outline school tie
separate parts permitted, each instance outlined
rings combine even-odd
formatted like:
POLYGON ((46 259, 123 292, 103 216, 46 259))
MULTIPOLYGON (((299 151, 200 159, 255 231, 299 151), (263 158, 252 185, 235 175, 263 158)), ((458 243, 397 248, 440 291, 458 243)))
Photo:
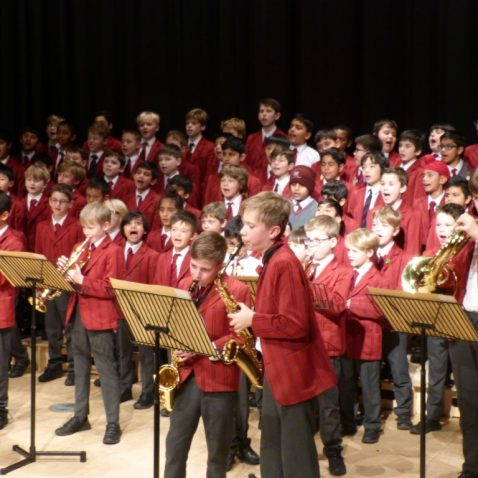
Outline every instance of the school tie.
POLYGON ((361 227, 364 228, 366 227, 367 218, 368 212, 370 208, 372 199, 372 190, 370 189, 364 204, 364 207, 362 212, 361 223, 361 227))
POLYGON ((296 162, 298 154, 298 150, 297 148, 293 148, 292 150, 293 152, 294 162, 296 162))
POLYGON ((29 208, 30 210, 36 207, 38 203, 38 200, 34 199, 33 198, 30 202, 30 208, 29 208))
POLYGON ((108 186, 110 194, 113 188, 113 181, 108 181, 108 186))
POLYGON ((190 142, 188 146, 188 150, 189 154, 193 154, 195 145, 194 142, 190 142))
POLYGON ((457 168, 453 168, 451 172, 452 173, 452 177, 458 176, 457 175, 458 171, 457 168))
POLYGON ((300 203, 297 202, 294 206, 294 211, 297 213, 299 213, 303 208, 300 203))
POLYGON ((229 220, 234 217, 233 215, 233 211, 232 207, 233 203, 232 202, 228 202, 227 205, 226 216, 227 220, 229 220))
POLYGON ((133 256, 134 255, 132 247, 129 247, 127 252, 126 265, 126 270, 129 271, 132 262, 133 256))
POLYGON ((55 223, 54 226, 54 231, 55 235, 58 235, 61 229, 61 225, 59 223, 55 223))
POLYGON ((279 189, 278 181, 277 183, 276 181, 274 188, 273 187, 273 192, 274 192, 278 193, 279 189))
POLYGON ((90 157, 90 164, 88 170, 88 176, 91 177, 95 176, 96 174, 96 167, 97 163, 98 155, 94 154, 90 157))
POLYGON ((178 276, 177 265, 177 261, 180 255, 181 254, 175 253, 177 254, 174 254, 172 259, 170 273, 170 283, 171 287, 175 287, 176 288, 178 284, 178 276))
POLYGON ((143 199, 141 195, 137 195, 137 206, 138 210, 139 210, 143 201, 143 199))
POLYGON ((96 246, 93 242, 90 246, 90 251, 93 252, 96 250, 96 246))
POLYGON ((384 257, 380 255, 377 254, 376 265, 378 269, 378 270, 382 270, 382 269, 384 265, 384 257))
POLYGON ((126 157, 126 165, 123 173, 124 177, 125 177, 129 178, 131 175, 131 159, 130 157, 126 157))
POLYGON ((359 277, 359 272, 356 270, 355 269, 353 274, 352 281, 352 288, 356 285, 358 277, 359 277))
POLYGON ((161 234, 161 246, 164 247, 167 241, 167 234, 161 234))
POLYGON ((142 147, 141 152, 139 156, 139 160, 142 161, 146 161, 146 149, 147 151, 148 142, 144 141, 142 144, 142 147))
POLYGON ((25 155, 23 157, 23 164, 25 164, 25 165, 29 163, 29 157, 25 155))
POLYGON ((431 201, 429 204, 428 214, 429 216, 429 221, 431 222, 433 218, 435 211, 436 203, 435 201, 431 201))

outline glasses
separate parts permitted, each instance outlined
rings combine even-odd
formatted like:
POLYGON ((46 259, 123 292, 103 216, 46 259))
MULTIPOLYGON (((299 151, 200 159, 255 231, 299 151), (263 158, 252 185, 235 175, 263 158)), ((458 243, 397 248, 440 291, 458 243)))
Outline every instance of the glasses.
POLYGON ((330 238, 319 238, 315 239, 306 239, 303 243, 307 246, 313 246, 320 245, 323 243, 327 242, 330 238))
POLYGON ((440 150, 445 150, 449 151, 453 149, 459 147, 455 144, 440 144, 439 147, 440 150))
POLYGON ((61 205, 69 203, 71 201, 66 200, 50 198, 49 202, 52 204, 59 204, 61 205))

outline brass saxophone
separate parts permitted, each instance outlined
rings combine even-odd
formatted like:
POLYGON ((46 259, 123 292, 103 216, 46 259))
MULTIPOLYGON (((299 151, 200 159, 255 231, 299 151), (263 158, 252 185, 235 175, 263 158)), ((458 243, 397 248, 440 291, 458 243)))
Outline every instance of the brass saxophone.
MULTIPOLYGON (((262 389, 263 369, 263 364, 257 353, 255 346, 255 338, 249 329, 244 329, 238 334, 244 341, 244 345, 239 345, 238 341, 233 338, 228 340, 224 345, 221 357, 222 361, 227 365, 236 363, 240 369, 244 372, 254 386, 262 389)), ((223 268, 215 280, 214 284, 217 292, 224 303, 227 312, 232 313, 237 312, 240 308, 237 302, 228 289, 223 279, 223 268)))
POLYGON ((458 280, 456 274, 448 265, 449 261, 455 257, 463 248, 467 243, 469 239, 468 235, 462 232, 454 231, 433 257, 414 257, 406 266, 402 274, 401 280, 403 291, 408 292, 442 293, 453 295, 456 291, 458 280))
MULTIPOLYGON (((69 270, 73 268, 77 265, 81 268, 87 263, 90 258, 91 253, 89 249, 90 241, 89 239, 85 239, 71 254, 64 266, 56 268, 62 276, 66 276, 69 270), (86 250, 89 251, 86 257, 80 261, 80 259, 86 250)), ((61 295, 63 291, 59 290, 45 289, 36 297, 35 308, 38 312, 45 313, 47 309, 45 302, 52 300, 61 295)), ((34 302, 33 297, 29 297, 28 301, 32 307, 34 302)))
MULTIPOLYGON (((180 375, 179 371, 180 365, 179 361, 175 352, 173 351, 171 355, 171 364, 166 364, 161 366, 159 372, 159 388, 160 406, 169 411, 173 410, 174 403, 179 386, 180 379, 180 375)), ((191 298, 197 287, 198 282, 197 280, 193 280, 188 290, 191 298)))

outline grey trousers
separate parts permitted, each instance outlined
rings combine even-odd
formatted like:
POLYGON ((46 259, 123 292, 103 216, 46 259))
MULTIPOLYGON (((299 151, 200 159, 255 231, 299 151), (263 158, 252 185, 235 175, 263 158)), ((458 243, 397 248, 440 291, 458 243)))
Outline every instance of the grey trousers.
POLYGON ((275 401, 268 382, 265 377, 263 391, 262 425, 260 457, 261 478, 315 478, 320 476, 319 469, 318 457, 314 439, 315 427, 315 417, 317 397, 294 405, 282 406, 275 401))
POLYGON ((115 334, 114 330, 91 331, 84 328, 81 319, 78 305, 75 309, 71 333, 72 348, 75 376, 75 402, 74 413, 77 418, 84 419, 89 415, 89 395, 90 389, 91 355, 94 358, 101 382, 101 391, 106 415, 107 423, 119 423, 119 379, 118 368, 115 356, 115 334))

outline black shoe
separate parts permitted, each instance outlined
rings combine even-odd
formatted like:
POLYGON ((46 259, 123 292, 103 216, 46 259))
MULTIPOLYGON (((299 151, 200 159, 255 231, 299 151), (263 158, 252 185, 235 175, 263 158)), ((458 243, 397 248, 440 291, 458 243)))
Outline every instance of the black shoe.
POLYGON ((94 386, 99 387, 101 387, 101 383, 99 378, 96 378, 93 383, 94 383, 94 386))
POLYGON ((341 433, 342 437, 347 436, 354 436, 357 432, 357 426, 342 426, 341 433))
POLYGON ((0 430, 4 428, 8 423, 8 410, 5 408, 0 408, 0 430))
POLYGON ((61 427, 55 430, 55 434, 58 436, 67 436, 82 431, 90 430, 91 426, 87 418, 82 420, 75 416, 70 419, 61 427))
POLYGON ((235 463, 235 450, 231 449, 230 449, 228 454, 226 470, 227 472, 231 470, 233 467, 235 463))
POLYGON ((48 382, 54 380, 63 376, 63 372, 61 364, 55 365, 51 365, 49 364, 46 368, 44 372, 39 376, 38 380, 43 383, 48 382))
POLYGON ((121 431, 118 423, 108 423, 106 427, 105 436, 104 434, 103 443, 106 444, 116 444, 120 442, 121 435, 121 431))
POLYGON ((250 465, 258 465, 260 461, 259 456, 250 446, 250 440, 247 440, 247 443, 238 447, 236 453, 236 457, 241 461, 250 465))
POLYGON ((120 396, 120 403, 126 402, 127 401, 132 400, 133 396, 132 397, 132 392, 129 388, 128 390, 123 391, 120 396))
POLYGON ((329 471, 331 475, 336 476, 341 476, 346 474, 346 467, 342 456, 340 451, 335 451, 332 453, 328 453, 327 456, 329 464, 329 471))
POLYGON ((367 444, 373 444, 379 442, 380 430, 365 430, 361 442, 367 444))
POLYGON ((138 400, 133 405, 134 409, 142 410, 143 409, 147 409, 153 406, 154 402, 154 398, 153 395, 147 394, 141 394, 138 400))
POLYGON ((74 372, 68 372, 64 384, 66 386, 74 386, 75 384, 75 376, 74 372))
POLYGON ((397 429, 400 430, 410 430, 412 427, 412 423, 410 418, 408 417, 398 417, 397 420, 397 429))
POLYGON ((26 360, 28 361, 16 362, 15 363, 12 368, 9 375, 10 378, 18 378, 22 376, 26 371, 28 368, 30 364, 30 360, 26 360))
MULTIPOLYGON (((425 433, 428 433, 433 431, 437 431, 441 430, 442 426, 438 420, 426 420, 425 425, 425 433)), ((420 433, 420 429, 421 425, 420 422, 410 428, 410 433, 417 435, 421 434, 420 433)))
POLYGON ((160 416, 168 418, 169 416, 170 418, 171 412, 169 411, 165 408, 161 408, 160 412, 160 416))

